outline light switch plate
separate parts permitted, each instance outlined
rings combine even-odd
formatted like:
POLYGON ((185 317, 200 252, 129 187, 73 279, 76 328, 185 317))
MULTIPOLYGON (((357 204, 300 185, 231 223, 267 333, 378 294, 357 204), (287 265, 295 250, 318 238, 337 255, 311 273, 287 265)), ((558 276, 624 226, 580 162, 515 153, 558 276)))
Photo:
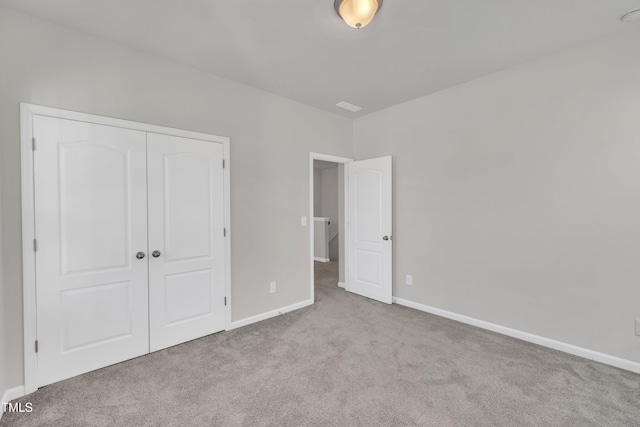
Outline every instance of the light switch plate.
POLYGON ((636 318, 635 321, 635 335, 640 336, 640 318, 636 318))
POLYGON ((301 226, 303 227, 307 226, 307 218, 306 216, 302 216, 301 219, 301 226))
POLYGON ((407 274, 406 277, 406 284, 408 285, 412 285, 413 283, 413 276, 409 274, 407 274))

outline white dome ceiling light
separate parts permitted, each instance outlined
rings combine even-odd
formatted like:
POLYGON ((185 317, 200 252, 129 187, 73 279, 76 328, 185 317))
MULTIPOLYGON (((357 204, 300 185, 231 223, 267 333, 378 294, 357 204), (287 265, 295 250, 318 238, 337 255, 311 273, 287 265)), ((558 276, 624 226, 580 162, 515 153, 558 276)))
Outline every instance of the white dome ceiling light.
POLYGON ((633 10, 626 13, 619 18, 620 21, 624 23, 631 23, 640 20, 640 8, 633 10))
POLYGON ((371 22, 379 9, 381 8, 383 0, 334 0, 334 8, 336 12, 345 22, 349 26, 356 29, 361 29, 371 22))

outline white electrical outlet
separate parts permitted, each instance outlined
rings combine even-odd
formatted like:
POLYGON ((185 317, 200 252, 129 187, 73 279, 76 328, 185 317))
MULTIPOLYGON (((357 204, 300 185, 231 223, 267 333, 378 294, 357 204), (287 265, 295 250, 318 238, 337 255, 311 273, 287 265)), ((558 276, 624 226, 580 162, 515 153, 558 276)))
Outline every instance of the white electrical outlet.
POLYGON ((635 334, 638 336, 640 336, 640 318, 636 318, 635 321, 635 334))
POLYGON ((407 274, 406 277, 406 284, 409 285, 413 285, 413 276, 409 274, 407 274))
POLYGON ((276 282, 270 282, 270 293, 275 293, 276 291, 276 282))
POLYGON ((306 216, 302 216, 301 219, 301 225, 302 227, 306 227, 307 225, 307 218, 306 216))

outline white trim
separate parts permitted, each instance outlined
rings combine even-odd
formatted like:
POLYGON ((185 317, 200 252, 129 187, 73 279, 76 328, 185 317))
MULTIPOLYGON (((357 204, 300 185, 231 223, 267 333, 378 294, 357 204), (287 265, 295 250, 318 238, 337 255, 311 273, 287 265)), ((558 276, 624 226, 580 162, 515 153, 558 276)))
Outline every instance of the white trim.
POLYGON ((312 152, 310 153, 312 161, 313 160, 317 160, 329 162, 340 163, 349 163, 353 161, 353 159, 349 158, 342 157, 324 154, 312 152))
POLYGON ((314 261, 322 262, 325 263, 330 262, 330 259, 328 258, 313 257, 314 261))
POLYGON ((40 115, 58 118, 85 122, 141 131, 200 140, 212 142, 227 143, 231 140, 227 137, 219 136, 197 132, 132 121, 97 115, 56 108, 25 103, 21 103, 21 111, 25 111, 35 115, 40 115))
POLYGON ((314 217, 314 221, 319 222, 329 222, 330 218, 328 217, 314 217))
POLYGON ((314 304, 314 300, 310 299, 287 306, 257 315, 253 316, 240 320, 232 322, 230 330, 238 328, 245 326, 271 318, 279 315, 283 315, 292 311, 300 309, 314 304))
POLYGON ((22 169, 22 242, 23 276, 24 366, 24 391, 28 394, 37 390, 37 356, 33 347, 37 336, 37 311, 36 300, 35 255, 33 251, 33 240, 35 236, 35 208, 33 175, 34 171, 32 146, 33 130, 33 116, 38 115, 110 126, 219 143, 223 144, 225 167, 223 171, 224 183, 224 200, 225 206, 224 221, 227 232, 225 243, 225 293, 227 297, 227 305, 225 315, 225 329, 231 328, 231 251, 230 190, 230 139, 225 137, 131 121, 24 103, 21 103, 21 147, 22 169))
POLYGON ((22 166, 21 170, 22 182, 22 255, 23 277, 23 341, 24 363, 24 393, 36 392, 37 388, 37 357, 35 352, 34 345, 37 335, 36 323, 37 317, 35 274, 36 267, 35 262, 35 254, 33 250, 33 241, 35 237, 35 205, 34 194, 32 137, 33 139, 33 117, 35 110, 28 104, 21 104, 21 150, 22 166))
POLYGON ((343 282, 338 282, 338 287, 345 289, 346 289, 346 284, 343 282))
POLYGON ((23 385, 11 388, 4 391, 2 398, 0 401, 0 421, 4 413, 3 407, 2 403, 6 403, 19 398, 25 396, 25 387, 23 385))
POLYGON ((393 302, 404 306, 474 326, 553 349, 598 362, 640 374, 640 363, 625 359, 566 343, 547 338, 474 318, 399 298, 394 297, 393 302))
POLYGON ((8 402, 22 397, 26 395, 25 392, 25 386, 21 385, 5 390, 5 391, 2 398, 2 402, 8 402))
MULTIPOLYGON (((348 179, 347 175, 348 165, 353 159, 318 153, 310 152, 310 157, 309 161, 310 179, 309 183, 310 193, 309 218, 315 218, 314 213, 314 168, 313 166, 314 160, 318 160, 344 164, 344 200, 344 224, 345 236, 348 236, 348 179)), ((315 301, 314 278, 314 229, 311 222, 309 223, 310 245, 310 299, 312 303, 315 301)), ((348 242, 345 238, 345 252, 344 256, 345 280, 347 276, 349 267, 348 252, 348 242)))
POLYGON ((345 163, 343 170, 343 212, 344 235, 343 239, 344 243, 344 251, 343 255, 344 263, 344 278, 345 290, 349 292, 349 281, 350 267, 349 252, 350 245, 348 237, 350 224, 349 221, 349 173, 350 163, 345 163))
POLYGON ((226 231, 224 254, 225 256, 225 295, 226 299, 225 316, 225 331, 231 327, 232 319, 231 262, 231 247, 232 231, 231 224, 230 173, 231 162, 230 155, 230 141, 228 137, 223 144, 224 150, 224 158, 225 166, 223 170, 224 190, 224 220, 226 231))

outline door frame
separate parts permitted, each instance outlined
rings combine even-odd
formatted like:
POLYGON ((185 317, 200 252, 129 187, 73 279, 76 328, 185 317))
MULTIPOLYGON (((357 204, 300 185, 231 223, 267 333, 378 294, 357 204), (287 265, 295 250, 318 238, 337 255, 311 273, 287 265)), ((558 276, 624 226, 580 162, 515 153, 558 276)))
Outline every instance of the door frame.
POLYGON ((344 250, 345 290, 349 290, 349 283, 348 279, 349 268, 348 251, 349 245, 347 237, 349 228, 348 215, 349 187, 348 174, 349 163, 353 162, 353 159, 318 153, 310 152, 310 199, 309 220, 307 221, 310 231, 310 299, 315 304, 315 290, 314 285, 315 281, 314 274, 314 160, 318 160, 344 164, 343 183, 343 188, 344 199, 343 203, 344 209, 344 242, 345 246, 344 250))
POLYGON ((37 336, 36 268, 35 245, 35 208, 33 144, 37 147, 37 141, 33 141, 33 115, 40 115, 147 132, 156 133, 223 144, 225 166, 223 170, 224 226, 227 232, 224 244, 225 263, 224 284, 227 301, 225 309, 225 330, 231 330, 231 239, 230 192, 230 138, 208 134, 113 118, 26 103, 20 103, 21 144, 22 214, 23 313, 24 367, 24 380, 25 394, 37 391, 37 354, 34 349, 37 336))

